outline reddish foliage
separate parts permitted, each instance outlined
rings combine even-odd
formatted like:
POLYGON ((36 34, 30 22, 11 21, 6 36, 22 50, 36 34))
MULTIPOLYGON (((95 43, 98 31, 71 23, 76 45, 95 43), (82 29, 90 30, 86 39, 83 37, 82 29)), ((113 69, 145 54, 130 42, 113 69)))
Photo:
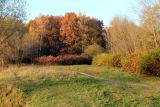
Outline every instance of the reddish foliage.
POLYGON ((44 64, 53 65, 51 64, 56 65, 69 65, 84 64, 91 64, 91 58, 87 56, 77 55, 67 55, 63 56, 56 56, 58 57, 50 56, 42 56, 35 59, 34 62, 36 64, 44 64))
POLYGON ((146 50, 140 50, 138 51, 137 51, 133 53, 128 57, 130 58, 126 58, 122 65, 124 70, 129 72, 132 73, 137 74, 141 74, 141 70, 139 68, 139 61, 142 56, 148 53, 147 52, 146 50))
POLYGON ((105 47, 105 39, 103 35, 102 36, 103 30, 102 32, 103 26, 102 22, 96 19, 89 17, 83 16, 79 16, 74 13, 66 13, 66 15, 64 16, 41 16, 36 18, 28 23, 29 37, 31 39, 33 47, 34 48, 30 50, 35 50, 38 55, 38 56, 42 56, 47 55, 45 56, 51 55, 55 56, 69 54, 79 54, 83 53, 86 47, 95 43, 101 45, 99 46, 105 47))
POLYGON ((63 48, 61 49, 61 53, 77 54, 78 51, 79 53, 79 48, 76 47, 79 47, 80 37, 78 33, 78 18, 76 14, 74 13, 68 13, 62 18, 61 23, 61 29, 60 33, 62 42, 63 44, 63 48))
POLYGON ((60 33, 60 23, 61 17, 53 16, 42 16, 40 17, 39 17, 29 22, 31 23, 28 24, 29 32, 29 33, 31 37, 34 42, 37 41, 37 42, 39 46, 38 45, 39 49, 41 45, 41 50, 40 54, 43 55, 58 55, 60 51, 60 35, 59 37, 60 33))

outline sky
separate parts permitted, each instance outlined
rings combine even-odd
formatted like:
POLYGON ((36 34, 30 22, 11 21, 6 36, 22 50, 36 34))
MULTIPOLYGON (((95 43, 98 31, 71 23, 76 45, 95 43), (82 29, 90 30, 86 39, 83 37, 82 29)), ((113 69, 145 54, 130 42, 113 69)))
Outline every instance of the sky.
POLYGON ((53 16, 61 15, 65 15, 66 12, 73 12, 78 13, 80 12, 88 16, 90 16, 98 19, 103 21, 104 25, 107 26, 109 25, 114 16, 126 17, 133 21, 137 23, 137 18, 134 7, 135 7, 135 1, 137 0, 27 0, 28 5, 27 6, 28 21, 37 17, 41 15, 55 15, 53 16))

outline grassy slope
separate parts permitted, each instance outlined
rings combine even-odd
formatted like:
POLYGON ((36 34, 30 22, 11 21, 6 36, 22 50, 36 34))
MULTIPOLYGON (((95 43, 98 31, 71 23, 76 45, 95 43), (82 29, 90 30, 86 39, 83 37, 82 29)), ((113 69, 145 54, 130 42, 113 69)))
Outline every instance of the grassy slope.
POLYGON ((0 73, 0 84, 12 84, 18 88, 22 90, 28 101, 31 107, 160 107, 160 78, 148 77, 140 77, 132 76, 126 73, 122 72, 122 69, 117 69, 109 68, 101 66, 96 66, 79 65, 75 66, 27 66, 19 68, 13 67, 6 70, 0 73), (84 72, 103 79, 97 79, 78 74, 77 72, 84 72))

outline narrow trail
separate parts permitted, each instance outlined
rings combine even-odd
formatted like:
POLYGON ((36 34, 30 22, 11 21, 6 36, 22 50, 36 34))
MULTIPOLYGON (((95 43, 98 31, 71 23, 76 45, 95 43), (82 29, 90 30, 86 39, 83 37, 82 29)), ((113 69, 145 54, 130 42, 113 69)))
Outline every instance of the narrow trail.
MULTIPOLYGON (((77 74, 87 77, 91 78, 102 81, 106 82, 106 81, 111 84, 121 84, 122 82, 123 81, 113 80, 102 77, 93 75, 88 73, 80 72, 76 72, 77 74)), ((126 85, 135 86, 143 87, 147 88, 151 88, 152 87, 148 84, 146 84, 142 83, 144 84, 138 83, 136 83, 128 81, 127 80, 126 85)))

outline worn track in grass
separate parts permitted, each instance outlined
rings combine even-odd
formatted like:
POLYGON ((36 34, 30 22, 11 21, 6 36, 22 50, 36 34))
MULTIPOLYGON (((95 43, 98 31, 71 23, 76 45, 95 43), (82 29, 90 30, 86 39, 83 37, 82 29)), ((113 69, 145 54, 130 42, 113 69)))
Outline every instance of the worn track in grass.
MULTIPOLYGON (((114 84, 118 84, 122 82, 114 80, 103 78, 105 77, 96 76, 92 74, 81 72, 76 72, 77 74, 87 77, 95 79, 100 80, 105 82, 106 81, 109 83, 114 84)), ((151 87, 149 85, 142 83, 144 84, 139 83, 127 82, 127 85, 135 86, 139 86, 149 88, 151 87)))

